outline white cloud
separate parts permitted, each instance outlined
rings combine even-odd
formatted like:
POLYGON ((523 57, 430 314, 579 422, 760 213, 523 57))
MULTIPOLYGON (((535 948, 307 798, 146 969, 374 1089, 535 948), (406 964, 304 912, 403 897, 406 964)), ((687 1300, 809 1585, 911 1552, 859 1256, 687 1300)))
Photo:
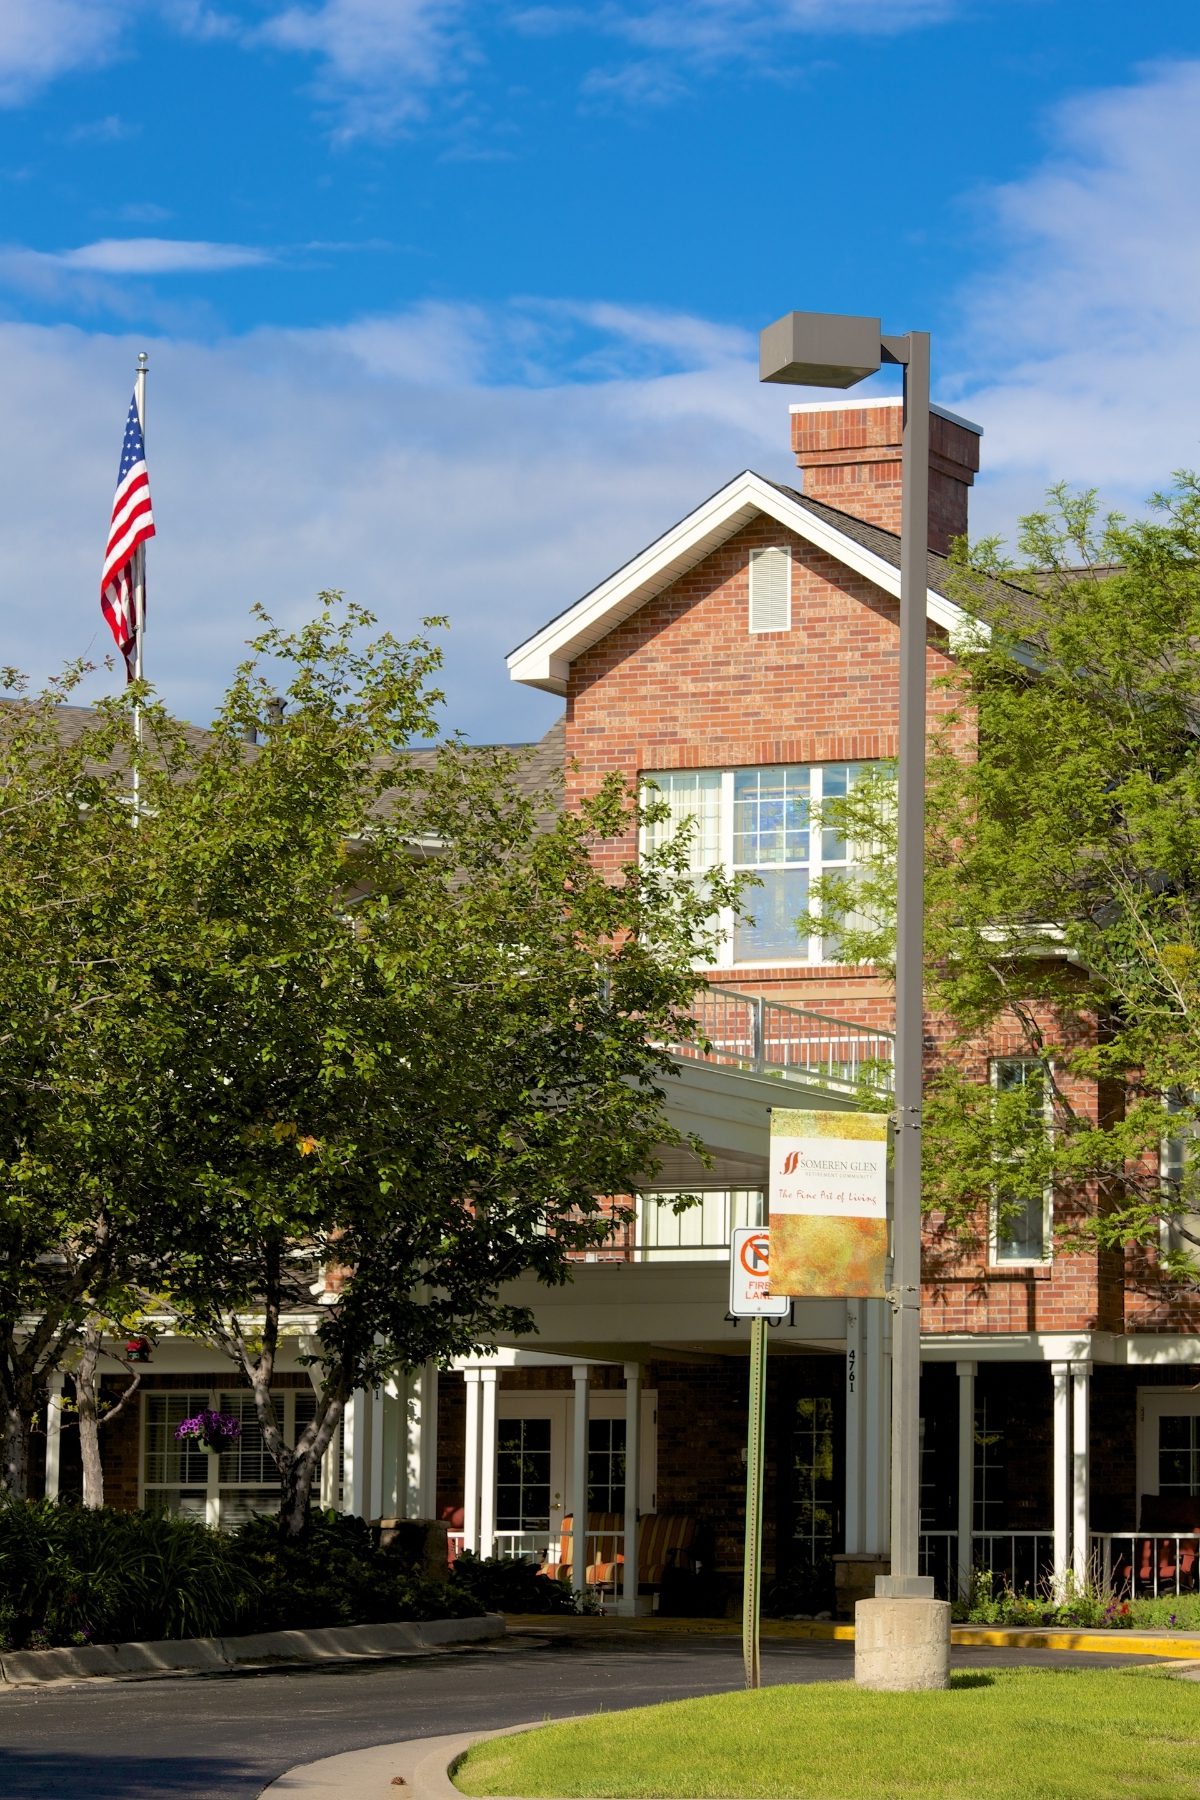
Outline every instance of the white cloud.
POLYGON ((147 237, 122 239, 104 239, 63 252, 46 254, 45 259, 65 269, 119 275, 203 274, 259 265, 273 260, 269 252, 257 247, 237 244, 147 237))
POLYGON ((948 351, 960 370, 953 400, 986 427, 976 525, 1001 529, 1039 500, 1044 485, 1055 478, 1098 487, 1114 502, 1132 510, 1178 466, 1200 466, 1200 198, 1193 173, 1200 164, 1200 60, 1146 68, 1132 84, 1076 97, 1054 116, 1050 151, 1028 176, 979 196, 980 219, 994 241, 989 263, 963 296, 963 327, 948 351))
MULTIPOLYGON (((263 330, 218 342, 150 341, 149 460, 159 534, 150 550, 147 669, 181 713, 204 720, 240 651, 255 599, 289 619, 303 616, 320 588, 339 585, 405 633, 426 613, 451 616, 446 682, 449 722, 504 741, 541 734, 557 705, 508 682, 504 653, 745 465, 787 477, 788 395, 758 388, 752 366, 729 350, 740 340, 703 321, 669 320, 679 353, 672 374, 642 373, 647 341, 669 330, 661 316, 618 307, 578 319, 527 304, 507 308, 429 307, 318 331, 263 330), (605 376, 592 366, 602 317, 605 376)), ((109 649, 98 608, 98 568, 136 352, 146 339, 0 323, 0 370, 9 424, 1 450, 9 526, 0 542, 0 596, 6 657, 42 675, 68 655, 109 649)), ((99 674, 88 692, 110 691, 117 677, 99 674)))
POLYGON ((107 308, 120 314, 129 309, 120 283, 162 276, 199 276, 261 265, 275 260, 271 252, 252 246, 189 240, 142 237, 104 239, 63 251, 45 252, 18 245, 0 246, 0 284, 50 300, 67 299, 79 305, 107 308))
POLYGON ((319 0, 318 4, 292 4, 274 13, 246 40, 316 57, 319 67, 317 94, 338 109, 342 136, 387 135, 425 113, 428 91, 439 84, 456 83, 474 52, 461 27, 467 0, 319 0))
POLYGON ((613 66, 592 68, 582 77, 581 92, 589 99, 614 100, 633 105, 670 103, 688 91, 688 78, 739 67, 776 78, 788 69, 788 59, 801 43, 833 37, 895 35, 941 22, 960 9, 961 0, 640 0, 605 0, 596 6, 541 4, 523 8, 511 16, 517 30, 535 37, 576 34, 604 37, 626 45, 638 54, 613 66))
POLYGON ((121 32, 138 0, 0 0, 0 105, 20 105, 50 81, 71 69, 94 66, 115 54, 121 32))

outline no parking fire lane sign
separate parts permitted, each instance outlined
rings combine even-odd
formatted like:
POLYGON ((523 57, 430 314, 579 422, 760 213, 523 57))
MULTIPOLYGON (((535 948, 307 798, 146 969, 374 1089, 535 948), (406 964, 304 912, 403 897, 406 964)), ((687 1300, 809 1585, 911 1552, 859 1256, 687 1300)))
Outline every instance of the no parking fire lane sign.
POLYGON ((791 1303, 787 1296, 771 1297, 768 1291, 770 1232, 767 1227, 742 1227, 733 1229, 731 1245, 730 1313, 735 1317, 782 1319, 788 1318, 791 1303))

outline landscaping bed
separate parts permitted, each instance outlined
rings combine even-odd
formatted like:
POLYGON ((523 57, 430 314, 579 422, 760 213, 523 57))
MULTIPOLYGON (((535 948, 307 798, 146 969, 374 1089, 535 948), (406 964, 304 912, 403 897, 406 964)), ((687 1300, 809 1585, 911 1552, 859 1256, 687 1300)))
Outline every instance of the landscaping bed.
POLYGON ((470 1751, 454 1772, 455 1784, 467 1795, 573 1796, 629 1800, 667 1796, 734 1800, 1006 1800, 1174 1800, 1200 1792, 1200 1694, 1193 1683, 1163 1679, 1159 1671, 998 1670, 959 1672, 944 1693, 876 1694, 842 1682, 779 1686, 610 1714, 487 1741, 470 1751))
POLYGON ((0 1651, 18 1651, 415 1621, 476 1617, 490 1611, 573 1610, 571 1591, 505 1559, 460 1563, 442 1579, 433 1579, 404 1544, 381 1547, 362 1519, 315 1512, 303 1539, 283 1541, 274 1518, 258 1518, 227 1534, 191 1518, 100 1509, 91 1512, 69 1502, 0 1502, 0 1651))

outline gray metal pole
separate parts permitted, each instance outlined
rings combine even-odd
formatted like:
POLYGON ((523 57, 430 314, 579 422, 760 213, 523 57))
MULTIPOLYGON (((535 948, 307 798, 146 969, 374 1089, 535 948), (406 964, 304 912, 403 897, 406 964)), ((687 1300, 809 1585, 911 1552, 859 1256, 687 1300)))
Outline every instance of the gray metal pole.
POLYGON ((920 1408, 921 1138, 923 1037, 923 924, 926 689, 926 618, 929 463, 930 334, 911 331, 906 340, 902 466, 895 1087, 896 1119, 893 1241, 895 1305, 893 1341, 891 1517, 891 1575, 877 1580, 880 1596, 933 1596, 933 1579, 919 1577, 920 1408))
POLYGON ((743 1652, 746 1688, 756 1690, 761 1684, 760 1638, 762 1538, 765 1440, 767 1345, 767 1319, 755 1316, 751 1322, 748 1425, 743 1609, 743 1652))

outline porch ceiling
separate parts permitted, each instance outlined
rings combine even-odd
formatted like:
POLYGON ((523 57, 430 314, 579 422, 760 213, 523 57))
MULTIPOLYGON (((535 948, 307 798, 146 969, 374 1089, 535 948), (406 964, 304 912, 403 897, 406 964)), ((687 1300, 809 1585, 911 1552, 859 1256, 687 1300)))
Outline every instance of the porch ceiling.
POLYGON ((657 1189, 694 1191, 766 1186, 768 1171, 770 1115, 772 1107, 787 1106, 829 1111, 854 1111, 857 1103, 850 1097, 806 1080, 762 1076, 681 1056, 674 1060, 679 1077, 663 1083, 664 1110, 671 1125, 682 1133, 700 1138, 713 1161, 707 1169, 687 1147, 663 1146, 659 1153, 662 1166, 651 1184, 657 1189))

